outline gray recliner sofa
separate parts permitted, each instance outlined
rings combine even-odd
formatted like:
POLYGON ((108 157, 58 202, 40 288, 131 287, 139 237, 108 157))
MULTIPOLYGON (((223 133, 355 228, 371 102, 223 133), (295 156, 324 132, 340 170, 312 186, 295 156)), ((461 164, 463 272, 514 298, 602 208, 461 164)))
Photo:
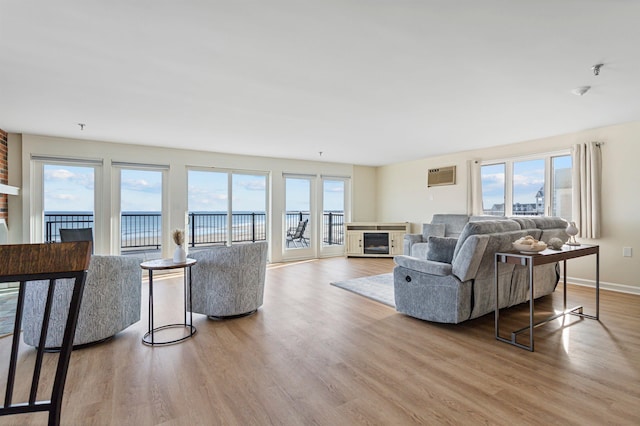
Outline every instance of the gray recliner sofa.
MULTIPOLYGON (((74 340, 74 347, 99 342, 109 338, 140 320, 141 302, 142 271, 140 265, 142 258, 130 256, 114 256, 92 255, 89 265, 74 340)), ((36 347, 39 343, 40 332, 47 294, 47 286, 26 284, 23 318, 23 339, 26 344, 36 347)), ((61 344, 68 312, 67 307, 71 298, 72 280, 60 280, 56 285, 52 309, 45 346, 48 349, 58 349, 61 344)))
POLYGON ((501 220, 507 218, 503 216, 475 215, 459 214, 434 214, 431 223, 424 223, 422 229, 422 233, 418 234, 405 234, 404 239, 404 249, 403 254, 420 258, 426 258, 426 254, 428 249, 428 240, 430 236, 443 237, 458 237, 468 222, 472 222, 490 220, 501 220))
MULTIPOLYGON (((494 277, 496 252, 512 250, 512 242, 527 235, 548 242, 549 238, 558 237, 564 241, 568 239, 565 229, 567 224, 563 219, 551 217, 539 217, 467 222, 458 238, 430 237, 426 259, 403 255, 395 257, 394 284, 396 310, 411 316, 430 321, 446 323, 457 323, 493 312, 495 308, 495 284, 494 277)), ((528 269, 522 265, 500 264, 498 270, 501 308, 512 306, 528 300, 528 269)), ((536 266, 534 289, 534 298, 553 293, 559 278, 558 264, 536 266)))

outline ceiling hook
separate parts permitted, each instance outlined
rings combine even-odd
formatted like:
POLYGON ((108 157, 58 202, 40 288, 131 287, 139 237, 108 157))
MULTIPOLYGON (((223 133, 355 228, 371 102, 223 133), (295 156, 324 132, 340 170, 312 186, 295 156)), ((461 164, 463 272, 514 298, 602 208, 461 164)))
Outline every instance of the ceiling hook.
POLYGON ((601 68, 604 64, 600 63, 591 67, 595 76, 598 76, 601 68))

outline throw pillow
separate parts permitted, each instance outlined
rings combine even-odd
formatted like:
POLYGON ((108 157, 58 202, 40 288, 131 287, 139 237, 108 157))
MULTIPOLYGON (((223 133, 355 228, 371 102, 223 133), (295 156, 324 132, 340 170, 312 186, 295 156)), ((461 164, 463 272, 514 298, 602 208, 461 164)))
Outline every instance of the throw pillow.
POLYGON ((449 237, 437 237, 433 236, 429 238, 428 243, 427 260, 429 260, 451 264, 457 242, 457 238, 449 237))
POLYGON ((422 233, 423 242, 427 242, 431 236, 440 237, 445 237, 445 223, 439 223, 437 224, 423 224, 423 228, 422 233))

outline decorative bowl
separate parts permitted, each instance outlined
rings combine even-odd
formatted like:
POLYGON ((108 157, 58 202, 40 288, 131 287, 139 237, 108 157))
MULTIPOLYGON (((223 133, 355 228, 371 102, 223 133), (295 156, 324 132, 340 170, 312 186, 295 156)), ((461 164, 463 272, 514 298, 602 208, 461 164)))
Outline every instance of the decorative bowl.
POLYGON ((541 241, 534 245, 528 244, 522 244, 515 242, 512 243, 514 249, 526 254, 535 253, 545 250, 548 246, 543 242, 541 241))

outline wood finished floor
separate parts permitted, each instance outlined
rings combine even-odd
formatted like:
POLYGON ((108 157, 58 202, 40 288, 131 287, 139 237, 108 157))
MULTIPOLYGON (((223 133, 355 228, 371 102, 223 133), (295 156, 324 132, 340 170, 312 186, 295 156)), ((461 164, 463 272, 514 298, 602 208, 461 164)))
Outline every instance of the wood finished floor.
MULTIPOLYGON (((73 352, 62 411, 63 425, 322 425, 489 424, 640 425, 640 297, 606 291, 601 291, 601 322, 572 317, 537 329, 534 354, 494 340, 493 314, 457 325, 434 324, 407 317, 384 305, 328 284, 333 281, 389 272, 393 269, 392 259, 358 259, 332 258, 272 266, 268 269, 264 306, 253 316, 227 321, 213 321, 195 314, 196 336, 178 345, 151 348, 140 343, 146 327, 147 283, 143 283, 142 320, 106 343, 73 352)), ((154 280, 157 323, 180 320, 181 277, 154 280)), ((503 312, 502 328, 518 327, 528 314, 524 305, 503 312)), ((585 304, 586 311, 594 306, 592 289, 569 286, 569 301, 585 304)), ((0 424, 44 424, 46 415, 0 417, 0 424)), ((537 303, 540 311, 562 306, 561 290, 537 303)), ((10 340, 0 339, 0 360, 7 359, 10 340)), ((35 351, 27 347, 22 353, 22 362, 28 363, 35 351)), ((4 380, 7 368, 2 364, 0 381, 4 380)))

